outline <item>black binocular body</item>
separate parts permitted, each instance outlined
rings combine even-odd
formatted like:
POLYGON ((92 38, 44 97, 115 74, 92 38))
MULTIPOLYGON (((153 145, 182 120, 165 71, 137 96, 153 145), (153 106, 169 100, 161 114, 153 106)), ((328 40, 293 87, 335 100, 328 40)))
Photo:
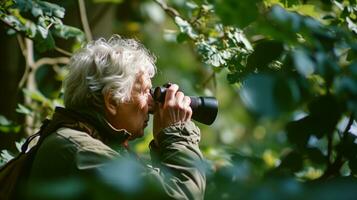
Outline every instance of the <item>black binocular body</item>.
MULTIPOLYGON (((207 125, 211 125, 215 120, 218 112, 218 102, 216 98, 214 97, 191 96, 190 96, 191 101, 190 106, 192 110, 192 119, 193 119, 199 122, 207 125)), ((155 88, 152 92, 153 99, 158 102, 164 103, 165 100, 166 90, 170 85, 168 84, 163 85, 165 86, 160 86, 155 88)))

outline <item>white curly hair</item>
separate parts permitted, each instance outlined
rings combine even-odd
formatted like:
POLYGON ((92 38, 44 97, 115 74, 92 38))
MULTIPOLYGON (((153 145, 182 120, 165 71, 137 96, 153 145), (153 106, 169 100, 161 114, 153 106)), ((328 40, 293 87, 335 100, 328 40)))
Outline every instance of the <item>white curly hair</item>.
POLYGON ((64 101, 65 107, 75 109, 88 108, 93 107, 102 111, 104 104, 103 96, 110 92, 116 102, 119 103, 130 101, 131 97, 131 90, 138 73, 147 73, 151 79, 155 75, 156 71, 155 63, 157 59, 140 43, 133 39, 124 39, 116 34, 107 40, 101 38, 88 44, 72 56, 69 65, 69 72, 64 81, 64 101))

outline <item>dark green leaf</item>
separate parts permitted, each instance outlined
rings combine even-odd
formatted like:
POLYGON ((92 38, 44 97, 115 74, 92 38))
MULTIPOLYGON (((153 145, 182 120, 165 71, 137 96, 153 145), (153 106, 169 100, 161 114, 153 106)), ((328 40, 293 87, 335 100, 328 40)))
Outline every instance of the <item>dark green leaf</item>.
MULTIPOLYGON (((242 90, 240 91, 240 95, 244 104, 248 107, 248 109, 259 116, 272 117, 276 117, 283 113, 287 112, 295 106, 300 100, 300 92, 297 84, 295 80, 284 77, 278 75, 268 74, 259 74, 255 75, 250 75, 243 81, 242 90)), ((234 75, 231 75, 232 81, 234 80, 234 75)))
POLYGON ((225 24, 237 25, 238 27, 243 28, 245 27, 257 19, 259 14, 258 9, 258 4, 261 3, 261 0, 242 1, 232 0, 219 0, 214 2, 216 7, 217 13, 225 24))
POLYGON ((321 165, 322 164, 326 163, 327 158, 326 158, 318 148, 308 148, 306 151, 306 153, 309 159, 310 160, 314 163, 321 165))
POLYGON ((334 96, 329 95, 325 95, 317 98, 312 101, 308 106, 309 109, 312 122, 316 128, 314 134, 318 137, 322 137, 320 136, 331 134, 333 133, 338 122, 342 115, 343 108, 342 107, 334 96))
POLYGON ((316 72, 320 75, 324 77, 328 85, 330 85, 334 78, 341 70, 341 69, 336 60, 336 59, 331 58, 329 55, 323 52, 320 52, 316 53, 315 57, 317 65, 316 66, 316 72))
POLYGON ((357 50, 353 49, 349 49, 348 51, 347 58, 345 58, 349 61, 357 60, 357 50))
POLYGON ((357 173, 357 157, 354 158, 350 160, 349 160, 348 164, 352 174, 356 175, 357 173))
POLYGON ((178 34, 176 39, 178 43, 181 43, 188 40, 189 38, 190 37, 186 34, 184 33, 180 33, 178 34))
POLYGON ((291 152, 286 155, 286 156, 282 158, 281 165, 280 163, 279 168, 284 169, 290 170, 292 172, 296 172, 302 169, 303 165, 303 162, 302 155, 296 151, 291 151, 291 152))
POLYGON ((312 122, 310 117, 308 116, 299 120, 288 123, 286 129, 288 138, 290 142, 290 143, 294 144, 299 148, 304 149, 306 146, 310 137, 310 133, 313 131, 314 127, 313 128, 314 124, 312 122))
POLYGON ((55 48, 55 43, 54 38, 53 38, 51 33, 50 32, 47 36, 47 38, 43 39, 42 37, 38 36, 35 37, 34 40, 35 49, 40 52, 44 52, 55 48))
POLYGON ((281 31, 293 32, 296 33, 300 31, 302 24, 303 20, 300 15, 299 15, 296 13, 286 11, 285 9, 280 6, 273 6, 271 11, 269 14, 269 19, 276 23, 277 26, 282 29, 281 31))
POLYGON ((249 70, 254 71, 254 69, 263 69, 267 67, 269 63, 273 61, 278 59, 282 53, 284 49, 282 43, 277 41, 260 41, 254 48, 254 52, 248 57, 247 66, 249 70))
POLYGON ((342 155, 349 160, 352 160, 356 158, 357 154, 357 145, 355 142, 357 138, 356 136, 349 132, 348 132, 346 136, 344 136, 344 138, 342 142, 338 144, 337 149, 338 152, 342 155))

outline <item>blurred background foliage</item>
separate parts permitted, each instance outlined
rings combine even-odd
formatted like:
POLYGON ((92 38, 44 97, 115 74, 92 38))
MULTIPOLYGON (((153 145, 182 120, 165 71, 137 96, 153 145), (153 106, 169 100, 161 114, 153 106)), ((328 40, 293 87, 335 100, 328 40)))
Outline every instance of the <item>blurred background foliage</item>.
MULTIPOLYGON (((226 0, 107 0, 73 1, 5 0, 0 3, 0 38, 2 45, 0 49, 1 61, 0 147, 2 151, 0 158, 2 165, 15 155, 22 139, 37 130, 44 118, 50 116, 55 106, 62 105, 61 82, 67 71, 65 66, 73 52, 84 42, 101 37, 107 38, 114 33, 142 41, 157 57, 158 72, 152 84, 159 85, 168 82, 178 83, 188 95, 214 95, 219 101, 219 113, 216 122, 212 126, 199 125, 202 132, 201 148, 208 161, 207 199, 290 199, 313 198, 332 199, 341 198, 352 199, 357 194, 355 177, 357 173, 357 70, 357 0, 252 0, 248 1, 226 0)), ((148 144, 153 137, 149 127, 145 137, 130 144, 144 158, 148 156, 148 144)))

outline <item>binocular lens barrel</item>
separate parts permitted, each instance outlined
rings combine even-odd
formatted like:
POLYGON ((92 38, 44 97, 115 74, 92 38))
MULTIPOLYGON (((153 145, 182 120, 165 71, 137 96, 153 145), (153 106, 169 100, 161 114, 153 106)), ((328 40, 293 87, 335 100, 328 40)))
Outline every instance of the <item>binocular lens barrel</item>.
MULTIPOLYGON (((192 110, 192 119, 193 119, 199 122, 207 125, 211 125, 215 120, 218 112, 218 102, 216 98, 214 97, 206 97, 194 96, 190 96, 191 101, 190 106, 192 110)), ((156 87, 153 92, 152 95, 155 101, 157 101, 163 103, 165 100, 166 91, 166 87, 156 87)))

